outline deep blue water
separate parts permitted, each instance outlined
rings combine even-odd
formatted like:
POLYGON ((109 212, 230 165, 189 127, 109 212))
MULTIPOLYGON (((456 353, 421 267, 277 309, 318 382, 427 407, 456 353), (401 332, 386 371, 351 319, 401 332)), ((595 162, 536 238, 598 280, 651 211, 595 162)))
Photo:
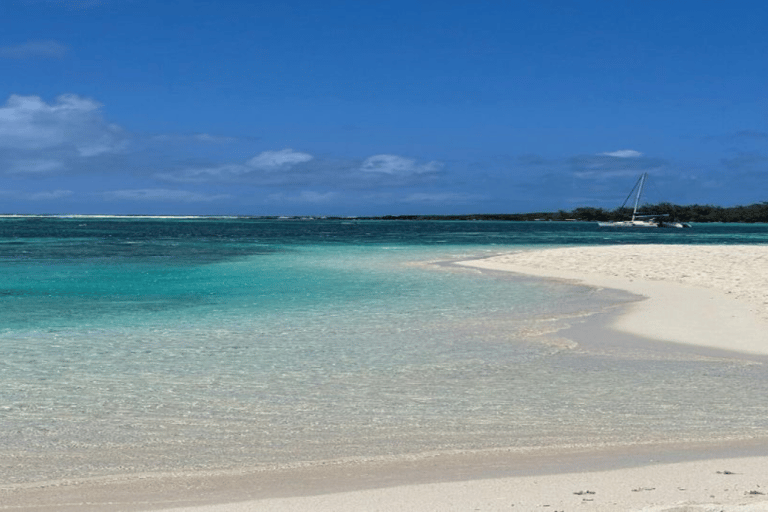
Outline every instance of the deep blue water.
POLYGON ((433 221, 359 220, 316 220, 221 219, 215 218, 179 219, 73 218, 18 217, 0 219, 0 241, 23 244, 33 239, 87 240, 99 249, 98 256, 110 256, 110 248, 116 255, 125 253, 118 244, 130 242, 147 242, 145 255, 167 255, 172 249, 166 244, 172 241, 198 243, 216 242, 241 243, 253 250, 261 250, 260 244, 277 246, 303 244, 383 244, 428 245, 432 244, 479 245, 545 245, 642 243, 719 244, 747 243, 764 244, 768 242, 768 224, 696 224, 692 229, 641 229, 599 228, 596 223, 578 222, 433 221))

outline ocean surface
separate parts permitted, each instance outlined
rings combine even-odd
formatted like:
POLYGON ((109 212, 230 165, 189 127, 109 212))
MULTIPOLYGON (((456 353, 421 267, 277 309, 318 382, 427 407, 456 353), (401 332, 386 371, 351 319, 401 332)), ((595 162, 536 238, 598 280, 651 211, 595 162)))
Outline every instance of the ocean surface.
POLYGON ((190 218, 0 217, 0 485, 163 471, 209 471, 310 463, 326 460, 411 457, 430 452, 700 440, 714 441, 768 436, 768 374, 765 365, 739 359, 641 349, 594 350, 565 338, 560 330, 635 299, 626 294, 456 266, 452 262, 545 246, 645 243, 768 244, 768 225, 696 225, 690 230, 623 231, 600 228, 591 223, 190 218))

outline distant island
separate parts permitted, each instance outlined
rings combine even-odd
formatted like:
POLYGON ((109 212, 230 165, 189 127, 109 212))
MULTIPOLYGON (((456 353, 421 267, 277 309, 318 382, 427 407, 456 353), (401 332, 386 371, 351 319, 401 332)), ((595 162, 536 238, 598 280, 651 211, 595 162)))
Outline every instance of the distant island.
MULTIPOLYGON (((712 222, 735 223, 768 223, 768 201, 745 206, 724 207, 711 205, 676 205, 669 203, 661 203, 653 205, 644 205, 641 213, 659 216, 664 215, 667 219, 683 222, 707 223, 712 222)), ((625 220, 632 216, 632 208, 619 208, 611 210, 589 207, 579 207, 569 211, 520 213, 516 214, 477 214, 455 215, 392 215, 377 217, 357 217, 362 218, 392 220, 497 220, 520 221, 584 221, 588 222, 625 220)))

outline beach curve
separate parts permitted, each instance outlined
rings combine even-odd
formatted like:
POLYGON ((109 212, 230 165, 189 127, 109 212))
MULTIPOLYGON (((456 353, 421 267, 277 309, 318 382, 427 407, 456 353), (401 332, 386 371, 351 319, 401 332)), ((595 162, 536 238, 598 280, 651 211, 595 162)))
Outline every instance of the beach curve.
POLYGON ((646 338, 731 351, 764 355, 768 354, 768 246, 748 245, 621 245, 617 246, 584 246, 523 251, 458 263, 465 266, 564 280, 595 287, 620 289, 646 298, 630 305, 611 327, 646 338))

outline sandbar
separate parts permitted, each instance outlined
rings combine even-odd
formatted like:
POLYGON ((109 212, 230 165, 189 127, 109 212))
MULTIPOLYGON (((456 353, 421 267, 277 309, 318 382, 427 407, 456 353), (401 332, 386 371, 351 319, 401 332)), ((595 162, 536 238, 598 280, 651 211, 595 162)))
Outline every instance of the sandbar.
POLYGON ((650 339, 753 354, 768 355, 768 246, 754 245, 620 245, 558 248, 517 252, 459 264, 470 266, 563 280, 595 287, 621 289, 646 298, 632 304, 613 323, 612 328, 650 339))

